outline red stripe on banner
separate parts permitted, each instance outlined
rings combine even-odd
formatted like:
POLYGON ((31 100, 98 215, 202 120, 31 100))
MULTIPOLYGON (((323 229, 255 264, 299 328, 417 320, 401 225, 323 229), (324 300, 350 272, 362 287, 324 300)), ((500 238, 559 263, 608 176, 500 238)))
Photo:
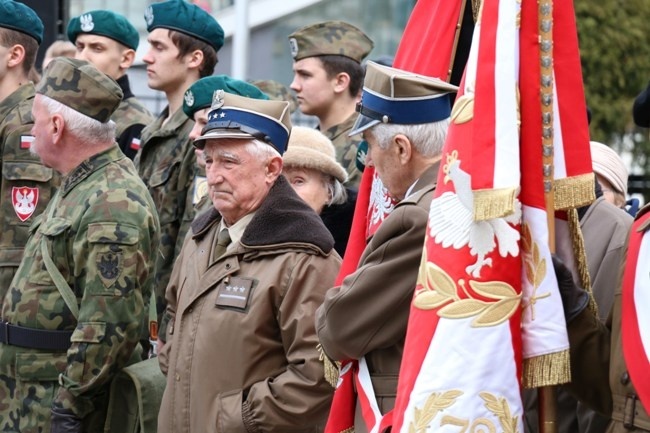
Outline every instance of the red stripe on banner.
POLYGON ((641 245, 645 232, 640 232, 636 230, 650 218, 650 212, 633 224, 630 235, 626 265, 623 281, 621 318, 622 322, 622 340, 625 363, 636 391, 646 412, 650 412, 650 365, 650 361, 646 355, 640 333, 634 289, 636 272, 638 264, 638 258, 641 245))
MULTIPOLYGON (((553 2, 553 38, 557 42, 553 44, 555 80, 557 92, 556 96, 559 106, 559 113, 562 125, 562 132, 563 146, 568 177, 592 173, 589 139, 589 131, 578 41, 577 31, 570 31, 566 29, 577 29, 573 1, 565 1, 553 2)), ((555 131, 556 135, 561 131, 555 131)))
POLYGON ((480 26, 480 41, 478 54, 475 93, 475 103, 473 124, 472 151, 469 155, 465 154, 463 163, 465 166, 464 170, 472 174, 472 190, 491 189, 494 185, 495 153, 496 149, 495 134, 496 117, 495 86, 496 40, 498 21, 498 15, 499 1, 484 2, 482 8, 481 22, 490 24, 480 26))
POLYGON ((448 82, 452 65, 456 27, 458 22, 463 1, 418 0, 415 6, 405 29, 394 60, 394 67, 431 77, 437 77, 448 82))

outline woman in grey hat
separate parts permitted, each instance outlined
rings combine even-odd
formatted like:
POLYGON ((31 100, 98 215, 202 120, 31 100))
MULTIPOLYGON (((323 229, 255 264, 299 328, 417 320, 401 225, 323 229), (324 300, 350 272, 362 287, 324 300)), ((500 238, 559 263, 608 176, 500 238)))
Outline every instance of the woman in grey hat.
POLYGON ((287 149, 283 156, 283 173, 296 192, 321 218, 335 240, 335 248, 342 257, 346 248, 352 221, 357 194, 356 190, 345 188, 343 184, 347 179, 347 174, 343 167, 336 161, 335 149, 331 141, 317 130, 309 128, 296 126, 292 130, 287 149))

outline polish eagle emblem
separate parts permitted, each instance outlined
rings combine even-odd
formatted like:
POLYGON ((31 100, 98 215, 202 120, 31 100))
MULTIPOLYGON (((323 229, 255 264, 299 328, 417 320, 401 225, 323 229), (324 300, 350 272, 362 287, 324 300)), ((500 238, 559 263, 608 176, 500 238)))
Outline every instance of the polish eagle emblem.
POLYGON ((22 223, 31 217, 36 209, 39 197, 39 188, 23 187, 12 187, 12 202, 15 212, 22 223))

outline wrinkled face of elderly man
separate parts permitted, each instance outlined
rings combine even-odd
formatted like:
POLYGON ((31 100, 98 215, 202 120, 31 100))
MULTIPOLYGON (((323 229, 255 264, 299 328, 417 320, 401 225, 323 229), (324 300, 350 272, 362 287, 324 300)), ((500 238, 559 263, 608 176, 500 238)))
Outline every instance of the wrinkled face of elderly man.
POLYGON ((232 225, 244 216, 257 210, 267 195, 270 189, 282 171, 282 157, 268 145, 255 140, 222 138, 205 140, 204 156, 206 164, 206 173, 210 196, 214 206, 220 213, 228 225, 232 225))

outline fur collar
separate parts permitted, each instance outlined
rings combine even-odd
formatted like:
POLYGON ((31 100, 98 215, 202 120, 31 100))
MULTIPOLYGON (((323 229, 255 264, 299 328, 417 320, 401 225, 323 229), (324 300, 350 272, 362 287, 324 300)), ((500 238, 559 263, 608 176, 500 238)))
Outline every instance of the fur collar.
MULTIPOLYGON (((241 240, 242 245, 253 248, 276 245, 301 243, 314 245, 326 254, 332 250, 334 243, 332 236, 323 223, 321 219, 305 202, 301 200, 283 176, 280 176, 272 187, 251 221, 245 230, 241 240)), ((215 208, 211 209, 197 216, 191 225, 194 240, 202 238, 213 225, 219 223, 221 216, 215 208)))

